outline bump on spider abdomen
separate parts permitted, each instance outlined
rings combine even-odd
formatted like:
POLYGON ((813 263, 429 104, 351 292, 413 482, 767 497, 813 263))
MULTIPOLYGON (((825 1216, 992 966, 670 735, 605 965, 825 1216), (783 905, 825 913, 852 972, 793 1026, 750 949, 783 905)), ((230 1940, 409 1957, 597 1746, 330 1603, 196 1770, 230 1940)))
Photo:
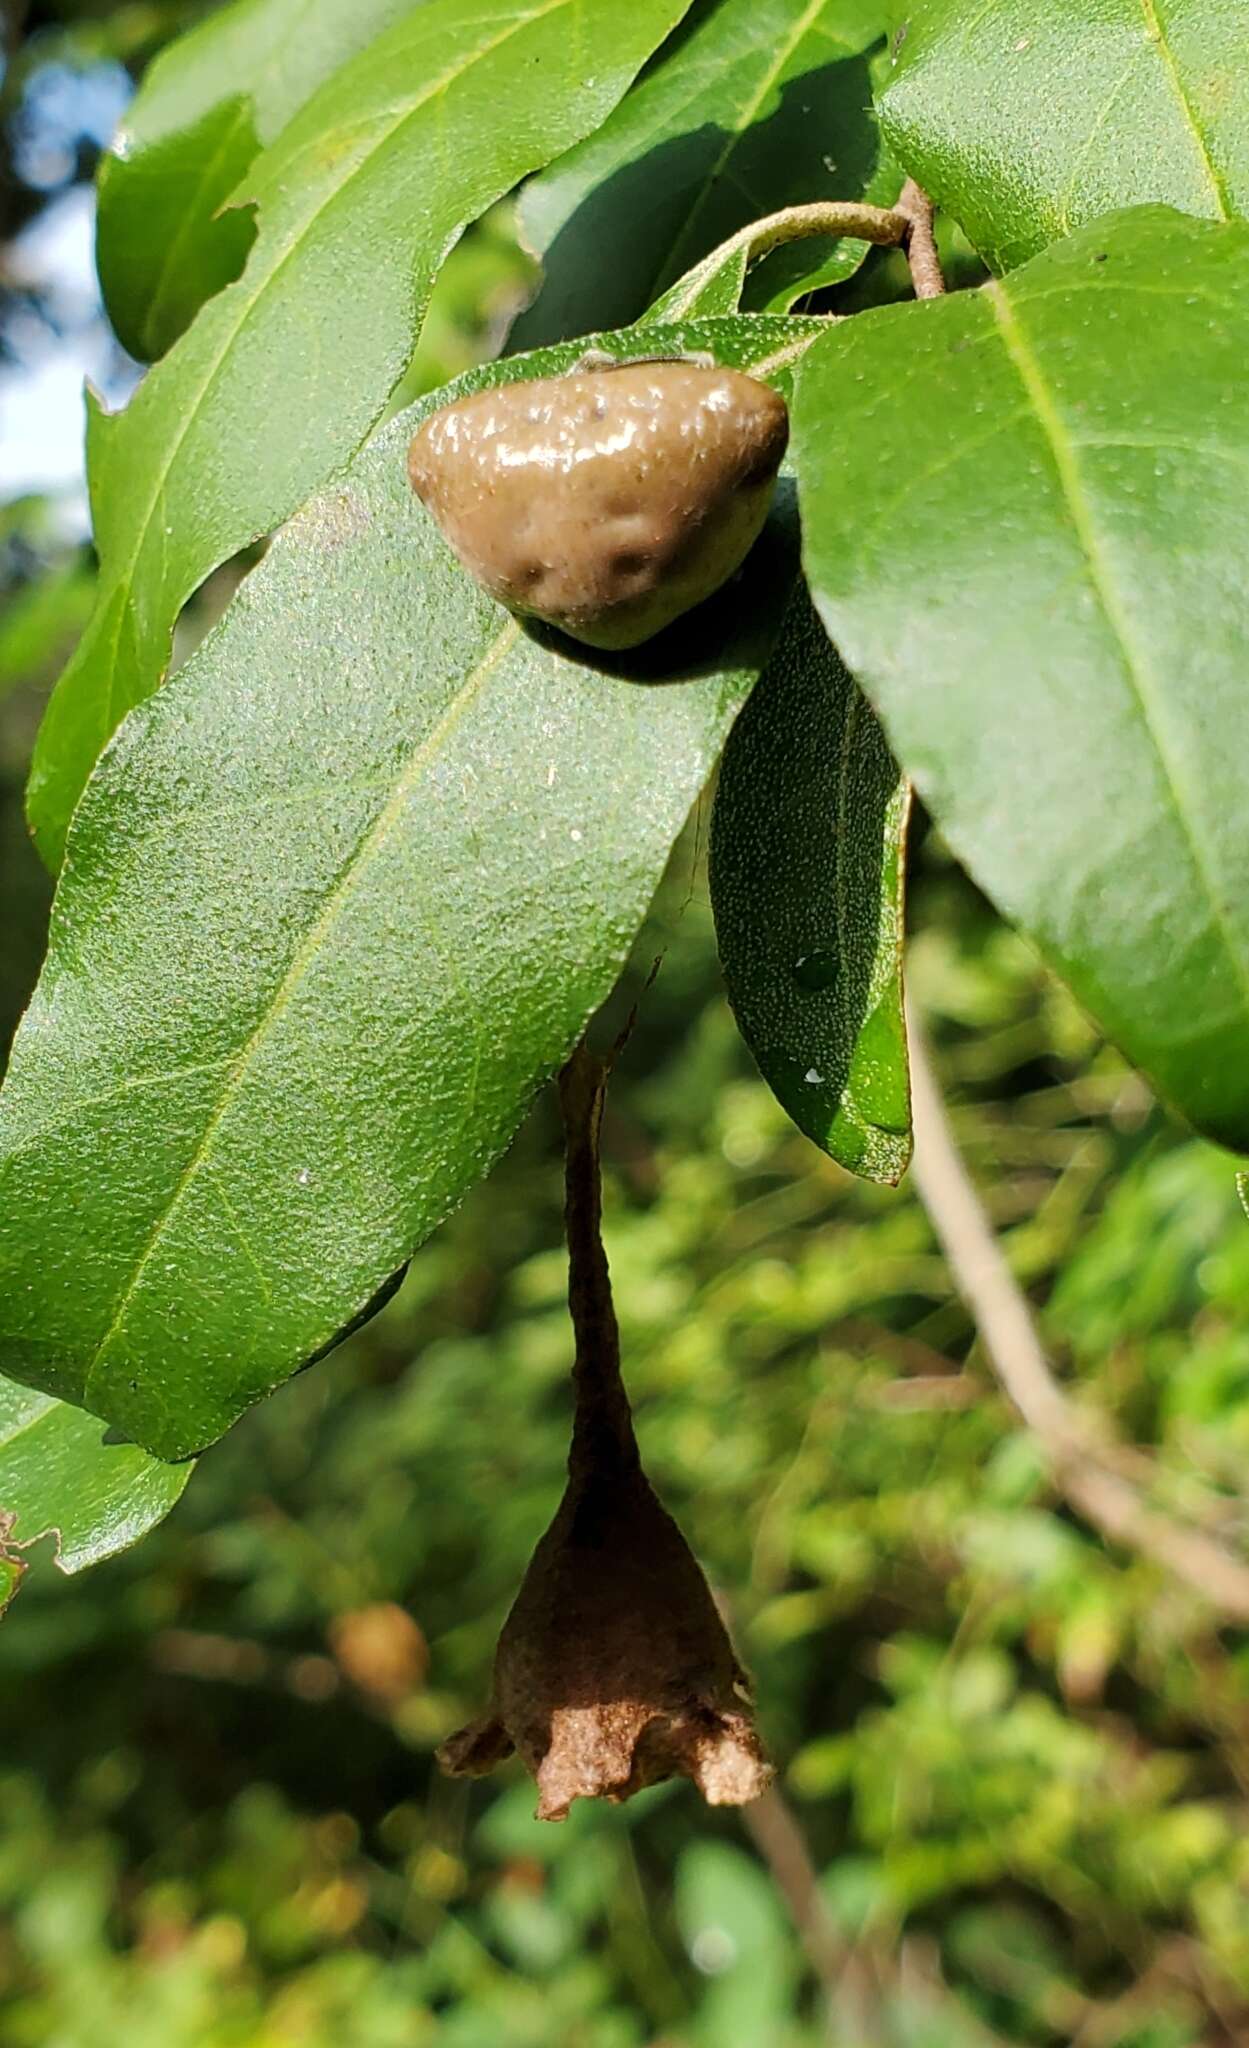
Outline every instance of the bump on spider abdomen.
POLYGON ((689 361, 663 360, 590 370, 485 389, 431 415, 414 437, 407 456, 410 480, 465 568, 502 603, 598 648, 621 649, 638 645, 717 590, 742 563, 764 524, 788 436, 787 407, 775 391, 742 373, 689 361))

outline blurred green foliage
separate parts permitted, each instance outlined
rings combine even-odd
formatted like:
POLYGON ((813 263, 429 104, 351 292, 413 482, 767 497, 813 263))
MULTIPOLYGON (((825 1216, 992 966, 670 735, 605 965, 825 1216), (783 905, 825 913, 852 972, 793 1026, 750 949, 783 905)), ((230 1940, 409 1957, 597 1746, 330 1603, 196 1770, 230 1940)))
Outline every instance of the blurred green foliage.
MULTIPOLYGON (((985 1372, 915 1199, 855 1184, 798 1137, 752 1071, 719 993, 695 832, 683 848, 621 1003, 664 951, 608 1109, 608 1240, 644 1450, 654 1477, 734 1610, 768 1730, 842 1944, 843 2010, 830 2031, 783 1894, 736 1817, 709 1814, 683 1785, 543 1829, 518 1774, 475 1788, 439 1780, 431 1748, 484 1698, 494 1634, 560 1488, 568 1403, 557 1127, 544 1101, 500 1169, 418 1258, 400 1296, 374 1325, 250 1417, 207 1459, 171 1520, 133 1554, 72 1583, 38 1562, 0 1635, 4 1766, 0 1774, 0 2039, 78 2048, 114 2040, 155 2048, 388 2048, 437 2040, 461 2048, 803 2048, 836 2043, 1090 2042, 1156 2048, 1241 2039, 1249 2013, 1246 1656, 1156 1567, 1107 1552, 1065 1508, 985 1372), (871 2032, 847 2001, 865 1976, 871 2032)), ((1178 1133, 929 842, 915 894, 913 976, 934 1020, 964 1144, 1082 1400, 1157 1450, 1159 1500, 1240 1531, 1249 1387, 1249 1238, 1226 1161, 1178 1133)))
MULTIPOLYGON (((1216 2048, 1249 2040, 1249 1646, 1154 1565, 1107 1549, 1065 1504, 988 1373, 915 1195, 856 1184, 797 1135, 749 1064, 717 983, 698 819, 687 836, 604 1034, 640 999, 638 1025, 613 1087, 606 1133, 608 1240, 641 1439, 652 1475, 731 1607, 801 1843, 702 1808, 685 1784, 543 1828, 516 1767, 480 1787, 440 1779, 432 1748, 485 1699, 495 1632, 560 1492, 569 1396, 556 1115, 544 1099, 502 1165, 420 1255, 383 1316, 249 1417, 204 1460, 179 1508, 138 1550, 74 1581, 58 1576, 43 1545, 0 1635, 0 2039, 7 2048, 933 2048, 1216 2048), (798 1924, 808 1858, 826 1921, 818 1978, 798 1924)), ((1249 1235, 1227 1159, 1179 1132, 929 838, 916 858, 911 965, 966 1153, 1075 1398, 1149 1453, 1158 1504, 1244 1543, 1249 1429, 1249 1235)), ((48 893, 21 826, 21 777, 43 692, 80 621, 87 570, 27 504, 0 527, 7 607, 0 638, 0 1031, 7 1035, 37 971, 48 893)), ((405 397, 495 346, 529 274, 502 211, 466 240, 449 265, 405 397)), ((224 576, 186 623, 186 646, 229 597, 224 576)))

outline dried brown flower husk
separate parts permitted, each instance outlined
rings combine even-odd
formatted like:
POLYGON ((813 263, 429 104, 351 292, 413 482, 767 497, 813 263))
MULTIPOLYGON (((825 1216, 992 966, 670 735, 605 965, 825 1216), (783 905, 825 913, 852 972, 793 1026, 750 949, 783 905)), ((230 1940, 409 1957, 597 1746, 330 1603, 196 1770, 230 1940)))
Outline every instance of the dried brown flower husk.
POLYGON ((711 1804, 743 1804, 763 1792, 772 1775, 751 1715, 748 1687, 704 1576, 675 1521, 663 1507, 643 1472, 619 1365, 619 1341, 601 1236, 598 1141, 607 1070, 581 1048, 560 1079, 566 1131, 570 1303, 577 1340, 574 1382, 576 1405, 567 1489, 555 1518, 535 1552, 497 1646, 490 1711, 445 1743, 438 1758, 450 1774, 483 1775, 516 1750, 538 1783, 538 1817, 562 1820, 576 1797, 621 1800, 672 1775, 687 1775, 711 1804))

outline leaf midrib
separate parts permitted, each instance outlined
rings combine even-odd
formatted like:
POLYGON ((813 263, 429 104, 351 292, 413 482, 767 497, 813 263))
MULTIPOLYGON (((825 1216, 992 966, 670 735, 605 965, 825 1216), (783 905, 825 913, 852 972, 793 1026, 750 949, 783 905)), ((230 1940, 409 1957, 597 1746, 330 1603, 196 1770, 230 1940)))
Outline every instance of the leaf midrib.
POLYGON ((1140 0, 1149 37, 1169 78, 1177 101, 1201 161, 1203 172, 1211 188, 1222 220, 1228 222, 1236 216, 1225 181, 1214 162, 1212 151, 1191 103, 1163 22, 1158 0, 1140 0))
POLYGON ((1144 729, 1157 757, 1180 833, 1190 850, 1194 868, 1210 906, 1212 922, 1219 933, 1249 1010, 1249 963, 1230 924, 1210 860, 1183 799, 1182 786, 1154 712, 1146 665, 1134 644, 1129 622, 1109 572, 1078 459, 1078 443, 1069 431, 1003 280, 994 281, 981 288, 996 321, 1003 347, 1030 400, 1034 416, 1046 440, 1085 565, 1088 582, 1119 651, 1122 668, 1138 704, 1144 729))
MULTIPOLYGON (((202 168, 175 232, 156 265, 156 279, 143 324, 143 337, 154 359, 161 351, 153 347, 160 338, 160 316, 179 259, 198 225, 203 197, 213 185, 219 164, 228 156, 247 118, 251 116, 257 141, 252 160, 272 141, 272 135, 260 134, 260 93, 283 65, 286 43, 302 26, 320 0, 304 0, 300 11, 280 30, 273 24, 267 54, 253 73, 245 92, 228 92, 220 97, 233 101, 233 114, 217 140, 217 146, 202 168)), ((219 220, 230 206, 223 202, 212 217, 219 220)), ((160 147, 161 136, 146 147, 160 147)))
POLYGON ((231 1064, 219 1098, 165 1207, 159 1214, 88 1365, 83 1384, 83 1403, 88 1406, 94 1379, 108 1346, 119 1332, 156 1251, 201 1168, 210 1159, 214 1143, 270 1030, 279 1022, 334 929, 341 912, 371 864, 390 839, 419 776, 452 734, 494 670, 520 636, 519 622, 508 619, 431 730, 416 746, 393 783, 391 794, 361 836, 331 885, 319 914, 296 949, 285 972, 248 1037, 231 1064))
MULTIPOLYGON (((648 117, 640 128, 636 127, 631 137, 631 156, 639 154, 638 145, 669 134, 676 123, 692 110, 701 108, 707 92, 707 78, 714 80, 720 60, 713 60, 700 69, 689 89, 672 104, 664 103, 658 89, 663 81, 663 72, 657 72, 630 95, 627 105, 633 106, 645 91, 655 87, 654 97, 660 102, 653 119, 648 117)), ((858 44, 850 37, 825 29, 827 40, 848 59, 861 53, 858 44)), ((608 141, 612 129, 604 128, 601 133, 590 138, 587 147, 608 141)), ((758 50, 752 49, 741 59, 743 63, 754 57, 758 50)))
MULTIPOLYGON (((228 156, 253 103, 247 94, 236 99, 234 115, 219 137, 217 147, 203 166, 175 233, 166 245, 157 269, 142 330, 150 361, 159 356, 158 345, 167 294, 181 259, 197 227, 204 193, 212 187, 218 167, 228 156)), ((220 209, 211 218, 220 218, 220 209)))
MULTIPOLYGON (((36 1409, 14 1428, 0 1437, 0 1453, 5 1452, 24 1435, 42 1425, 58 1404, 53 1395, 40 1395, 44 1405, 36 1409)), ((28 1547, 31 1542, 38 1540, 38 1536, 21 1540, 9 1535, 5 1540, 19 1548, 28 1547)))
MULTIPOLYGON (((285 53, 285 40, 294 34, 318 4, 318 0, 304 0, 293 18, 272 34, 269 53, 253 73, 245 91, 224 96, 235 101, 233 116, 195 183, 192 201, 185 206, 177 231, 165 249, 159 263, 143 329, 149 348, 159 335, 158 313, 162 310, 166 293, 180 256, 194 230, 205 190, 211 189, 217 167, 230 151, 247 116, 253 118, 258 154, 274 137, 261 135, 260 97, 262 89, 280 69, 285 53)), ((229 206, 224 204, 212 217, 217 220, 229 206)))
POLYGON ((663 269, 652 282, 651 296, 679 277, 683 250, 689 242, 692 230, 730 159, 789 60, 810 31, 828 4, 828 0, 811 0, 788 38, 779 45, 772 61, 766 68, 754 91, 737 115, 734 126, 719 156, 709 171, 670 249, 663 269))

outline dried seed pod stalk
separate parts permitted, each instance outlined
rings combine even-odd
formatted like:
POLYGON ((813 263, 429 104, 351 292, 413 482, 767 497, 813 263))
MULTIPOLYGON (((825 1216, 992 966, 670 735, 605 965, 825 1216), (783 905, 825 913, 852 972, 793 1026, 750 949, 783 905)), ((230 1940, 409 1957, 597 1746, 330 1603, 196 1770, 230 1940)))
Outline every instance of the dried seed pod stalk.
POLYGON ((555 1519, 537 1547, 497 1647, 490 1712, 445 1743, 438 1758, 450 1774, 482 1775, 516 1749, 538 1783, 540 1819, 563 1819, 575 1798, 603 1797, 616 1802, 677 1773, 689 1776, 712 1804, 741 1804, 761 1794, 771 1775, 750 1714, 746 1683, 699 1565, 642 1470, 620 1366, 618 1333, 600 1230, 601 1204, 598 1145, 607 1070, 582 1047, 560 1077, 566 1136, 566 1216, 570 1263, 570 1304, 576 1340, 574 1371, 575 1415, 567 1487, 555 1519))

